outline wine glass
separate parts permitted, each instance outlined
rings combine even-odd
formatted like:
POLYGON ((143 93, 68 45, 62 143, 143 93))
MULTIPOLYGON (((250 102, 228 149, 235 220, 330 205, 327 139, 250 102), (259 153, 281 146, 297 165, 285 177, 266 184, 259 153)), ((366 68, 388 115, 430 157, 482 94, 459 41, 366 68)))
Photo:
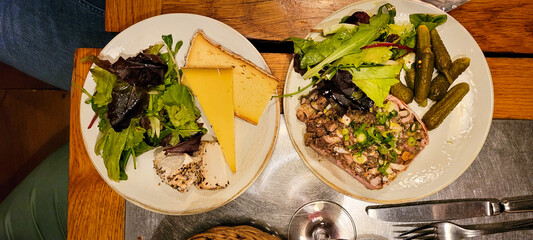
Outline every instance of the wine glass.
POLYGON ((293 215, 290 221, 288 239, 293 240, 355 240, 356 236, 356 230, 355 225, 351 217, 343 207, 336 203, 324 200, 319 200, 317 201, 309 202, 298 209, 293 215))

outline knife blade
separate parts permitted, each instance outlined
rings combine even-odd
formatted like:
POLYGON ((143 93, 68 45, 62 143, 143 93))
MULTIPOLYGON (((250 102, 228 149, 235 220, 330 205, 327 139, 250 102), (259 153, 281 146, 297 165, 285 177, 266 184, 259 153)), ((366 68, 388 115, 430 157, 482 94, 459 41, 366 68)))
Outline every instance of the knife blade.
POLYGON ((533 211, 533 195, 522 196, 502 199, 490 198, 464 199, 442 200, 417 202, 398 204, 376 205, 366 207, 367 214, 371 217, 385 221, 398 222, 412 222, 461 219, 485 216, 492 216, 507 213, 533 211))

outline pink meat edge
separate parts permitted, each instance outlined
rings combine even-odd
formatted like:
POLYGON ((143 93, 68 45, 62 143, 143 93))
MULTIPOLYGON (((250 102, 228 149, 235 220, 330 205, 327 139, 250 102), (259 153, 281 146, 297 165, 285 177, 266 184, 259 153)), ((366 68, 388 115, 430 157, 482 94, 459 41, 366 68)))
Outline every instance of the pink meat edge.
POLYGON ((370 182, 346 168, 343 167, 341 162, 336 160, 335 158, 331 156, 324 152, 324 151, 313 144, 310 144, 310 146, 315 152, 321 156, 334 164, 338 167, 342 169, 349 174, 354 178, 357 180, 367 188, 371 190, 381 189, 383 187, 381 184, 381 187, 371 185, 370 182))

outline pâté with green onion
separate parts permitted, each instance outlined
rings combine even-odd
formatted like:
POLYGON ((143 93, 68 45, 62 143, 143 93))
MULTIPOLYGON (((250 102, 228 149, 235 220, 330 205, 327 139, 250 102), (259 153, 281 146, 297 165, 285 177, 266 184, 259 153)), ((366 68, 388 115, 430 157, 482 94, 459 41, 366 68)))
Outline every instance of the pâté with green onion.
MULTIPOLYGON (((411 14, 409 22, 395 23, 396 10, 394 6, 388 3, 379 7, 377 13, 370 16, 367 12, 358 11, 341 19, 339 23, 320 30, 322 34, 320 42, 312 39, 289 38, 294 44, 294 56, 293 67, 309 84, 300 88, 296 92, 284 95, 284 97, 300 96, 296 117, 305 124, 304 143, 318 154, 321 158, 329 160, 348 173, 369 189, 380 189, 387 185, 409 166, 413 160, 425 147, 429 142, 429 134, 425 124, 407 105, 425 89, 430 89, 431 75, 428 82, 423 82, 418 75, 424 70, 433 72, 433 58, 430 67, 421 62, 419 51, 419 37, 418 30, 420 26, 432 30, 446 21, 446 15, 418 14, 411 14), (402 69, 416 78, 411 85, 406 79, 407 86, 399 79, 402 69), (424 65, 422 70, 418 69, 420 65, 424 65), (305 91, 306 95, 298 96, 305 91)), ((448 76, 448 69, 440 68, 439 72, 448 76)), ((429 94, 429 90, 423 97, 425 102, 429 94)))

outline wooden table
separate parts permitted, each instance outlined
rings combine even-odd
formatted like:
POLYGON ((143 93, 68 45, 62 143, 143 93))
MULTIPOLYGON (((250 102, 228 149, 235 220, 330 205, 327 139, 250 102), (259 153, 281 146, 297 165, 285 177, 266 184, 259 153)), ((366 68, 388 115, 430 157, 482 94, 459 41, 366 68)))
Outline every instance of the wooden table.
MULTIPOLYGON (((493 77, 495 102, 494 111, 494 119, 533 119, 533 26, 533 2, 529 0, 518 0, 504 3, 496 0, 472 0, 448 13, 456 19, 472 34, 485 54, 493 77)), ((230 0, 201 2, 189 0, 184 1, 160 0, 148 1, 106 0, 106 23, 105 27, 107 31, 118 32, 143 19, 160 14, 179 12, 200 14, 222 21, 249 38, 280 41, 290 36, 304 37, 311 28, 331 13, 354 1, 343 0, 309 1, 300 0, 282 1, 258 1, 230 0)), ((68 239, 75 239, 98 236, 104 239, 124 239, 124 228, 125 200, 108 187, 98 174, 89 159, 81 135, 79 115, 79 104, 82 92, 73 85, 71 92, 70 145, 68 218, 68 239)), ((282 90, 291 55, 284 53, 262 53, 273 73, 280 81, 278 89, 282 90)), ((73 82, 82 86, 90 66, 90 63, 81 63, 80 59, 89 54, 98 54, 101 49, 79 49, 75 52, 73 78, 73 82)))

